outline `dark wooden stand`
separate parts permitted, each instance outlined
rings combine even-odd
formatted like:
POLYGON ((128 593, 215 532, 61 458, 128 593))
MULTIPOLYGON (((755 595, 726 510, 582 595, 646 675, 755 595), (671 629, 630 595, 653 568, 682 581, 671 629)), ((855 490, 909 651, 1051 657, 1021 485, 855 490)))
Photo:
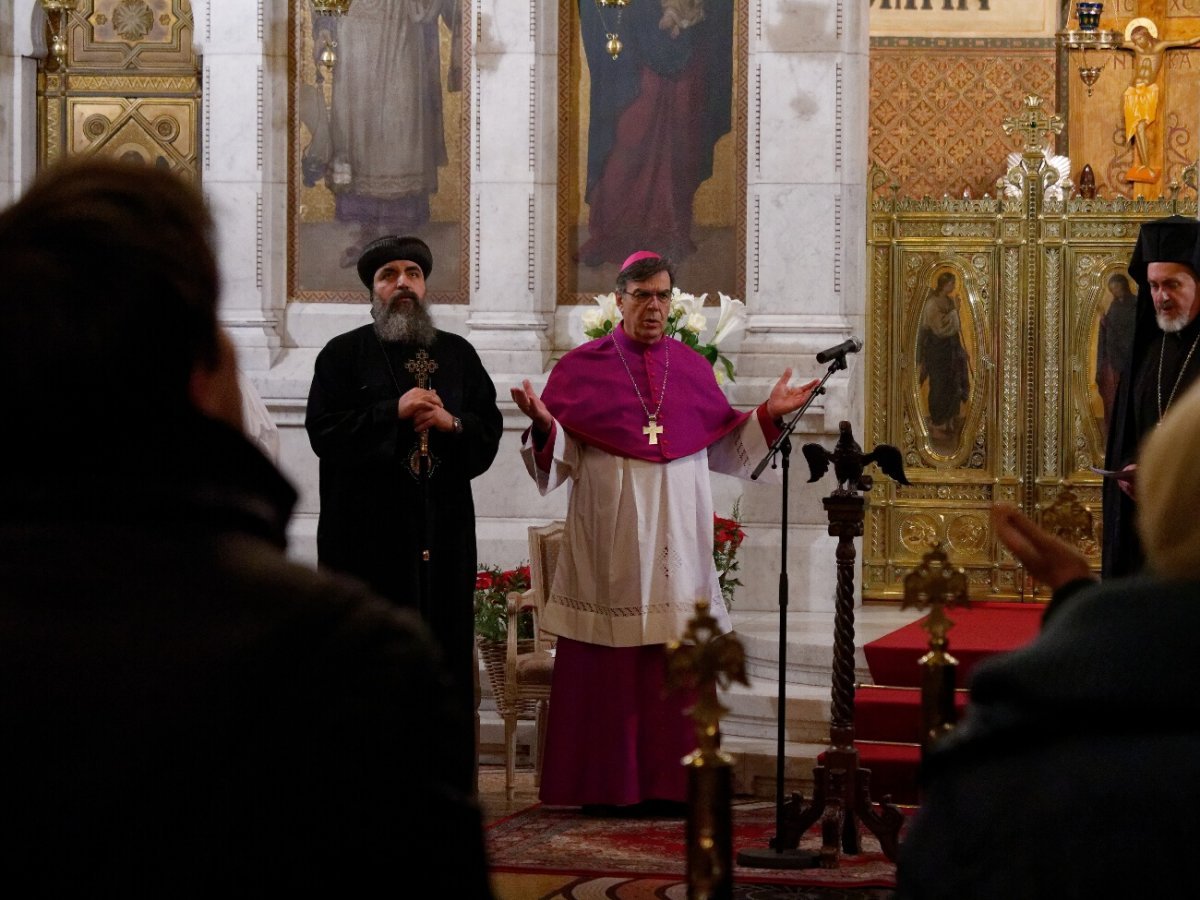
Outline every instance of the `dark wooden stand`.
POLYGON ((794 794, 788 806, 788 834, 799 837, 821 817, 822 821, 821 867, 837 868, 842 853, 857 855, 862 853, 858 824, 860 820, 879 840, 884 853, 890 861, 896 859, 903 814, 885 798, 877 812, 870 798, 870 770, 861 768, 855 738, 853 707, 855 689, 854 568, 856 553, 853 539, 863 534, 865 499, 858 491, 837 489, 823 501, 829 520, 829 533, 839 539, 836 552, 837 572, 830 745, 825 754, 825 764, 814 767, 814 794, 812 802, 805 809, 800 795, 794 794))

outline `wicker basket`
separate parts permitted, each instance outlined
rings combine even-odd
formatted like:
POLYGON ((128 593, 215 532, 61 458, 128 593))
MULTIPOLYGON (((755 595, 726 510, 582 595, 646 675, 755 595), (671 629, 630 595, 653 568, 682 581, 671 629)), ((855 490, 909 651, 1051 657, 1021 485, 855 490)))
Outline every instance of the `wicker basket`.
MULTIPOLYGON (((491 686, 497 709, 503 718, 509 713, 504 699, 505 695, 505 671, 507 642, 495 642, 476 636, 477 645, 491 686)), ((519 719, 534 719, 536 712, 536 701, 524 700, 517 703, 517 715, 519 719)), ((534 639, 520 639, 517 643, 517 654, 534 652, 534 639)))

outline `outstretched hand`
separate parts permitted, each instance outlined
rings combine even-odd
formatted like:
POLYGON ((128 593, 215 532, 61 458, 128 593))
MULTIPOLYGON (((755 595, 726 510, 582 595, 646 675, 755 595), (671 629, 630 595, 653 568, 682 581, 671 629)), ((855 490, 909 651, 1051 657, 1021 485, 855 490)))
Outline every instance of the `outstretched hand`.
POLYGON ((510 393, 512 398, 522 412, 532 420, 535 430, 542 434, 548 433, 552 427, 553 419, 547 408, 533 388, 531 382, 526 378, 520 387, 510 387, 510 393))
POLYGON ((793 371, 789 366, 784 372, 773 388, 767 401, 766 407, 768 415, 773 418, 778 418, 786 415, 800 408, 808 399, 820 383, 819 379, 815 379, 801 386, 793 388, 788 385, 793 371))
POLYGON ((999 503, 992 508, 991 517, 997 537, 1024 566, 1031 576, 1054 590, 1074 580, 1095 578, 1086 558, 1077 548, 1040 527, 1012 505, 999 503))

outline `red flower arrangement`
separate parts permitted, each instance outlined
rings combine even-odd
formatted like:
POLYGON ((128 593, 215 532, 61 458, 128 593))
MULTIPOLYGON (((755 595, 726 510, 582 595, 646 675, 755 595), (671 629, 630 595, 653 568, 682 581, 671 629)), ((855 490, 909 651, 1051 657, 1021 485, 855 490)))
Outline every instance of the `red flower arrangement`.
POLYGON ((721 591, 727 607, 731 607, 736 587, 741 586, 741 582, 734 574, 740 566, 736 558, 739 547, 745 539, 745 531, 741 528, 740 499, 734 505, 729 518, 714 514, 714 544, 713 557, 721 591))
MULTIPOLYGON (((474 600, 475 633, 486 640, 498 642, 507 640, 507 597, 510 592, 522 592, 530 588, 530 567, 522 564, 514 569, 502 570, 496 565, 481 565, 477 571, 474 600)), ((531 612, 522 613, 518 624, 518 638, 533 637, 531 612)))

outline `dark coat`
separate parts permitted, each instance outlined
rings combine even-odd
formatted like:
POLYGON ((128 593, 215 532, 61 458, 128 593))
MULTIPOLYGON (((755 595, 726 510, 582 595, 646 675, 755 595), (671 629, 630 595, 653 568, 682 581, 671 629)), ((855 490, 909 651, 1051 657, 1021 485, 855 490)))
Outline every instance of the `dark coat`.
MULTIPOLYGON (((430 548, 431 591, 427 608, 420 610, 442 648, 463 709, 474 706, 473 603, 477 559, 471 479, 487 470, 496 455, 503 425, 494 386, 472 346, 460 336, 440 331, 427 353, 438 366, 430 381, 448 411, 463 420, 462 434, 430 432, 430 449, 437 462, 426 499, 424 484, 412 475, 407 462, 419 439, 409 422, 398 419, 398 398, 418 383, 406 366, 418 351, 414 345, 381 344, 370 324, 333 338, 318 356, 305 421, 312 448, 320 459, 320 512, 317 549, 322 566, 355 575, 399 607, 420 607, 421 549, 430 548)), ((462 739, 473 745, 473 730, 462 739)))
POLYGON ((898 879, 900 898, 952 898, 1181 897, 1194 893, 1194 878, 1178 854, 1200 838, 1200 822, 1193 809, 1200 790, 1200 671, 1195 664, 1195 636, 1200 626, 1200 582, 1164 582, 1135 577, 1090 586, 1063 600, 1032 644, 981 664, 972 676, 970 701, 964 723, 929 754, 922 769, 923 804, 901 846, 898 879))
POLYGON ((199 419, 175 424, 157 440, 108 442, 121 448, 78 455, 74 466, 6 467, 0 483, 0 804, 0 877, 11 896, 209 896, 382 893, 400 897, 421 868, 456 882, 446 895, 488 896, 479 816, 458 780, 469 751, 445 738, 458 727, 431 641, 417 620, 374 598, 358 583, 312 572, 284 558, 284 529, 295 494, 270 463, 237 433, 199 419))
MULTIPOLYGON (((1107 435, 1105 469, 1118 470, 1136 459, 1137 448, 1145 435, 1158 421, 1156 397, 1159 355, 1163 345, 1163 333, 1157 324, 1146 272, 1151 262, 1176 262, 1190 266, 1194 272, 1200 273, 1200 223, 1191 218, 1177 216, 1143 224, 1127 270, 1138 285, 1137 304, 1133 327, 1132 349, 1123 366, 1107 435)), ((1105 578, 1136 573, 1142 569, 1144 556, 1135 527, 1136 506, 1111 477, 1103 485, 1103 523, 1102 574, 1105 578)), ((1174 386, 1187 348, 1180 354, 1170 342, 1163 369, 1163 384, 1174 386)), ((1181 396, 1200 374, 1200 353, 1183 374, 1175 397, 1181 396)), ((1200 325, 1195 322, 1172 339, 1184 338, 1189 346, 1200 325)))

